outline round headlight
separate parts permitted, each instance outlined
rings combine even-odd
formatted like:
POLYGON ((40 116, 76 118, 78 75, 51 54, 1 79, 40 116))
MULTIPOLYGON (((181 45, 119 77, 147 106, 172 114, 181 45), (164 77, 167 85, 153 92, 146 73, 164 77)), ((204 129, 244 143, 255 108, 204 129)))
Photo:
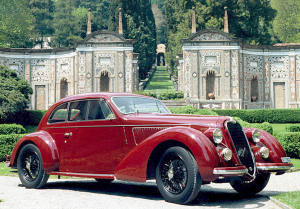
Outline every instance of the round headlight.
POLYGON ((252 138, 255 143, 256 143, 260 142, 260 138, 261 136, 259 130, 255 129, 254 130, 252 133, 252 138))
POLYGON ((269 156, 269 149, 266 147, 261 147, 259 151, 261 156, 263 157, 261 158, 267 159, 269 156))
POLYGON ((218 128, 216 128, 213 133, 213 139, 216 144, 217 144, 221 143, 223 138, 223 134, 221 130, 218 128))
POLYGON ((221 153, 222 156, 225 161, 230 161, 232 158, 232 151, 228 148, 224 148, 221 153))

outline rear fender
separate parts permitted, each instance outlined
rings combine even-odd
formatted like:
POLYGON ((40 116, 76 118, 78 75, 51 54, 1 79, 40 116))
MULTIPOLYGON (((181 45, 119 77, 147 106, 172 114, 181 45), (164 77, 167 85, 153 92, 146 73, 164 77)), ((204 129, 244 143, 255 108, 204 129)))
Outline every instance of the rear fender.
POLYGON ((13 149, 9 165, 11 167, 17 167, 17 161, 18 155, 23 146, 30 143, 35 144, 39 149, 40 150, 43 162, 43 166, 46 172, 50 172, 55 170, 58 169, 59 165, 59 160, 58 151, 55 143, 52 137, 47 132, 43 131, 39 131, 26 135, 19 140, 13 149))
POLYGON ((188 148, 195 158, 197 162, 198 168, 201 176, 204 181, 208 181, 213 180, 213 169, 218 166, 219 162, 219 158, 215 147, 211 141, 201 132, 192 128, 186 127, 171 127, 158 132, 149 137, 145 140, 136 146, 132 151, 128 153, 118 166, 115 172, 115 178, 122 180, 137 181, 142 182, 146 181, 147 173, 147 165, 150 157, 154 149, 161 144, 168 141, 175 141, 183 145, 188 148))

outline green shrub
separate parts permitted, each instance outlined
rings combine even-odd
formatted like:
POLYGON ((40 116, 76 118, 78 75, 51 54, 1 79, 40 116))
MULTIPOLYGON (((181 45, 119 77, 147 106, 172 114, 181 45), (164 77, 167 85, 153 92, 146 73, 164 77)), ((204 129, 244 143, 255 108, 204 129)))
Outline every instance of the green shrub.
POLYGON ((21 134, 25 133, 25 129, 22 125, 16 124, 0 124, 0 135, 15 134, 21 134))
POLYGON ((139 91, 134 93, 147 96, 150 96, 156 98, 160 100, 167 100, 182 99, 184 97, 183 92, 175 91, 139 91))
POLYGON ((169 108, 172 113, 177 114, 189 114, 206 115, 218 115, 215 112, 209 109, 198 109, 193 107, 189 105, 189 106, 182 107, 170 108, 169 108))
POLYGON ((7 155, 11 154, 12 151, 16 143, 24 134, 12 134, 8 135, 0 135, 0 162, 3 161, 5 161, 7 155))
POLYGON ((238 121, 241 125, 242 127, 247 128, 254 128, 261 129, 265 131, 271 133, 269 134, 273 134, 273 128, 271 124, 267 122, 261 123, 249 123, 237 117, 234 117, 234 119, 238 121))
POLYGON ((286 152, 286 153, 289 157, 296 158, 300 159, 300 132, 285 132, 281 133, 276 136, 282 146, 286 152))
POLYGON ((277 123, 299 123, 300 121, 300 109, 267 109, 245 110, 225 110, 215 109, 217 110, 213 110, 219 115, 237 117, 241 118, 241 119, 250 123, 260 123, 264 122, 277 123))
POLYGON ((300 125, 287 125, 286 127, 286 131, 289 132, 300 132, 300 125))

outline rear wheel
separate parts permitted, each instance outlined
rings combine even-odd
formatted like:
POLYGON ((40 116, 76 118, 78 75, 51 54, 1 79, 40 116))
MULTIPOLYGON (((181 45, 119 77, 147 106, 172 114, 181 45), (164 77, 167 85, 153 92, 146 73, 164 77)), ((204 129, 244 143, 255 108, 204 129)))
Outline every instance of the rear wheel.
POLYGON ((199 192, 201 185, 201 178, 196 161, 191 153, 185 149, 181 147, 171 147, 166 150, 158 164, 156 168, 156 178, 157 186, 161 194, 166 201, 176 203, 185 204, 190 202, 196 198, 199 192))
POLYGON ((240 177, 233 178, 230 182, 230 184, 233 188, 234 189, 241 194, 246 195, 253 195, 263 190, 267 184, 269 180, 270 176, 270 173, 260 173, 256 175, 256 177, 251 181, 246 181, 244 180, 240 177))
POLYGON ((18 174, 21 181, 24 186, 28 188, 39 188, 43 187, 46 183, 49 177, 49 175, 44 171, 42 159, 41 154, 39 150, 35 145, 31 144, 26 144, 21 150, 18 156, 17 160, 17 164, 18 174))

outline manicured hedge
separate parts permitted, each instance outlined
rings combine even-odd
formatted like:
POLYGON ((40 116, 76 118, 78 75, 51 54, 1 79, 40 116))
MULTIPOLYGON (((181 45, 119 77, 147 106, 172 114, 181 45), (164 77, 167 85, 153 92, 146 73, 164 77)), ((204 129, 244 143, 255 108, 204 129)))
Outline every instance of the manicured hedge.
POLYGON ((273 134, 273 128, 271 124, 267 122, 261 123, 249 123, 240 119, 241 118, 235 117, 233 118, 238 121, 241 125, 242 127, 247 128, 255 128, 264 130, 270 133, 271 134, 273 134))
POLYGON ((293 125, 295 124, 286 126, 286 131, 289 132, 300 132, 300 125, 293 125))
POLYGON ((23 112, 19 112, 14 118, 11 118, 5 121, 5 123, 16 123, 24 125, 30 125, 37 126, 39 123, 41 119, 46 112, 46 110, 27 110, 23 112))
POLYGON ((142 91, 138 92, 135 92, 135 93, 147 96, 150 96, 156 98, 160 100, 169 100, 178 99, 182 99, 184 96, 183 92, 177 91, 167 91, 163 92, 155 91, 142 91))
POLYGON ((237 117, 241 118, 241 119, 250 123, 260 123, 264 122, 277 123, 300 123, 300 109, 267 109, 245 110, 223 110, 215 109, 217 110, 213 110, 219 115, 237 117))
POLYGON ((21 134, 25 133, 26 130, 25 129, 22 125, 16 124, 0 124, 0 135, 17 134, 21 134))
POLYGON ((5 161, 7 155, 11 154, 12 150, 13 150, 14 146, 19 139, 23 136, 25 135, 23 134, 12 134, 8 135, 0 135, 0 162, 3 161, 5 161))
POLYGON ((278 140, 283 147, 289 157, 296 158, 300 159, 300 132, 284 132, 282 133, 281 133, 276 136, 278 140))
POLYGON ((215 112, 209 109, 198 109, 191 106, 187 106, 185 107, 179 107, 173 108, 169 108, 172 113, 177 114, 189 114, 206 115, 218 115, 215 112))

